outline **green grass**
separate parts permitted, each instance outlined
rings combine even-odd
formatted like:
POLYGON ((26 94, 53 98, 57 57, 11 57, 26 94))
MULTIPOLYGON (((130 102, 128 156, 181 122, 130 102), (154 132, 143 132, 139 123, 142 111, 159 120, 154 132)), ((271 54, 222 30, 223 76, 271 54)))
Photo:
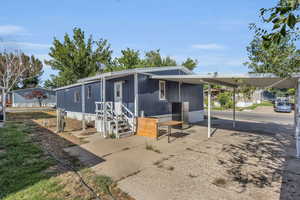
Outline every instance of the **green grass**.
POLYGON ((41 199, 45 200, 60 199, 49 195, 56 191, 62 190, 62 186, 58 184, 54 178, 50 178, 51 174, 46 173, 45 170, 55 164, 54 160, 44 155, 42 150, 35 144, 31 142, 31 138, 28 134, 32 128, 23 125, 25 124, 7 123, 4 128, 0 128, 0 199, 7 200, 36 200, 41 199))

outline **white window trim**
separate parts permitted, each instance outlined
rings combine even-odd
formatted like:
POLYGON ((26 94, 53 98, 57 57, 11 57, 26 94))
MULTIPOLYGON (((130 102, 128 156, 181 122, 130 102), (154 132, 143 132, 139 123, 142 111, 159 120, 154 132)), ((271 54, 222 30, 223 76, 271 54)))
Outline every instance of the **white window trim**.
POLYGON ((116 98, 121 98, 122 100, 123 94, 123 81, 118 81, 114 83, 114 100, 116 100, 116 98), (116 97, 118 96, 116 95, 117 93, 116 89, 118 84, 120 84, 120 97, 116 97))
POLYGON ((159 83, 159 100, 166 100, 166 81, 164 81, 160 80, 159 83), (162 99, 161 92, 161 83, 164 83, 164 93, 165 93, 163 98, 162 99))
POLYGON ((79 91, 75 91, 74 94, 74 102, 76 103, 80 102, 80 95, 79 91), (78 97, 79 97, 77 101, 77 95, 78 93, 78 97))
POLYGON ((89 100, 92 96, 92 86, 90 85, 88 86, 87 87, 87 97, 89 100))

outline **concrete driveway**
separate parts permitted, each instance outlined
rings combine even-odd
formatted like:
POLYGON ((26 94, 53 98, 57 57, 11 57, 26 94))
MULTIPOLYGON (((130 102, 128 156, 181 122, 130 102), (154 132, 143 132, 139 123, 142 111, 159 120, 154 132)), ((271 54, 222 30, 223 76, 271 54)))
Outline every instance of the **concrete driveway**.
POLYGON ((137 200, 196 199, 277 199, 296 199, 300 197, 300 193, 296 188, 300 187, 299 161, 293 157, 295 153, 293 133, 291 126, 271 123, 239 122, 236 129, 232 129, 231 120, 215 120, 213 124, 215 129, 213 137, 207 140, 207 131, 205 123, 194 125, 181 132, 176 130, 171 143, 167 143, 167 138, 163 137, 158 141, 137 136, 120 139, 103 139, 97 134, 88 137, 89 143, 79 146, 67 148, 66 151, 87 163, 96 163, 91 167, 99 174, 103 174, 113 177, 118 183, 119 187, 137 200), (92 162, 96 158, 101 158, 102 162, 92 162), (92 154, 87 156, 85 152, 89 152, 92 154))

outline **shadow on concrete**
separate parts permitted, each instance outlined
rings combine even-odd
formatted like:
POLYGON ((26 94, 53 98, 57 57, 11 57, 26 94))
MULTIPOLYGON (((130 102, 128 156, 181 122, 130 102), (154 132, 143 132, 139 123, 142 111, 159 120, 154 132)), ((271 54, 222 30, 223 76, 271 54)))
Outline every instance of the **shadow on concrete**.
MULTIPOLYGON (((242 185, 244 189, 242 192, 246 190, 247 185, 250 184, 260 188, 265 187, 271 187, 276 182, 281 182, 280 195, 280 200, 300 200, 300 160, 295 157, 296 153, 294 133, 294 128, 290 125, 283 125, 276 123, 265 123, 242 121, 237 121, 235 129, 232 125, 232 120, 221 119, 217 119, 213 121, 212 129, 215 128, 214 137, 218 137, 218 129, 230 130, 231 132, 230 136, 234 136, 236 135, 247 138, 246 140, 240 143, 223 145, 222 151, 226 152, 230 155, 230 159, 223 160, 219 160, 219 164, 225 167, 227 172, 232 179, 242 185), (242 168, 249 167, 253 169, 257 168, 260 170, 249 171, 246 173, 242 168), (256 159, 256 162, 251 162, 250 160, 256 159), (260 164, 259 168, 256 167, 260 164)), ((207 122, 201 122, 196 125, 207 127, 207 122)))

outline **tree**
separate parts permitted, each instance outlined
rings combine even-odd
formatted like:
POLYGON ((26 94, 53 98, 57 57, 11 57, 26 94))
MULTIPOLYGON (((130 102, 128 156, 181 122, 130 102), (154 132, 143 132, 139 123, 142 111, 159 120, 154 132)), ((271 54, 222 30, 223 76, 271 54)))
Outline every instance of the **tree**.
POLYGON ((50 54, 51 59, 44 62, 49 65, 54 69, 58 71, 58 76, 53 76, 51 81, 53 86, 57 87, 75 83, 78 79, 94 75, 99 71, 99 65, 102 64, 103 66, 110 67, 112 63, 112 55, 113 51, 111 50, 110 45, 107 40, 101 39, 97 41, 93 40, 91 35, 87 40, 84 32, 79 28, 73 28, 73 36, 72 38, 66 33, 64 37, 64 41, 60 42, 58 39, 54 38, 53 45, 50 49, 50 54))
POLYGON ((263 44, 263 40, 256 36, 247 48, 249 62, 245 63, 252 72, 257 73, 273 73, 281 77, 286 77, 295 72, 300 72, 300 51, 296 49, 296 47, 291 40, 287 37, 281 40, 279 44, 275 43, 271 44, 268 48, 264 48, 263 44))
POLYGON ((148 67, 154 67, 171 66, 175 66, 177 65, 176 61, 171 58, 168 56, 164 58, 161 56, 159 48, 158 50, 152 50, 145 53, 145 59, 143 61, 144 65, 148 67))
POLYGON ((22 54, 18 52, 11 53, 7 52, 4 52, 0 53, 0 86, 3 90, 2 89, 3 95, 3 102, 2 100, 3 106, 4 120, 5 122, 5 112, 6 102, 4 101, 6 98, 6 94, 11 91, 14 86, 23 81, 27 79, 30 79, 32 77, 28 77, 28 73, 29 74, 33 77, 40 73, 40 68, 35 65, 31 62, 27 62, 26 57, 22 54))
MULTIPOLYGON (((40 77, 43 73, 43 65, 41 61, 33 56, 34 55, 29 56, 23 53, 21 53, 17 56, 20 56, 21 61, 22 59, 22 64, 23 66, 24 64, 25 68, 31 67, 35 69, 34 71, 25 71, 22 75, 15 83, 12 88, 13 89, 27 88, 31 88, 35 87, 39 85, 39 79, 40 77)), ((2 56, 5 61, 7 59, 4 54, 0 54, 1 58, 2 56)))
POLYGON ((190 70, 192 70, 197 66, 198 62, 196 59, 194 60, 190 58, 188 58, 181 64, 190 70))
POLYGON ((281 40, 285 38, 287 34, 298 34, 299 28, 297 25, 300 22, 299 11, 300 0, 280 0, 275 7, 267 9, 263 7, 260 11, 260 15, 265 23, 271 24, 272 28, 270 32, 265 29, 260 29, 262 28, 256 29, 263 40, 263 45, 267 48, 271 46, 271 44, 280 44, 281 40))
POLYGON ((117 61, 120 66, 126 69, 129 69, 138 67, 141 63, 140 54, 138 50, 135 50, 133 49, 128 48, 124 50, 121 50, 121 57, 117 58, 117 61))
POLYGON ((29 93, 27 93, 23 96, 27 99, 37 99, 40 107, 42 106, 43 99, 44 100, 48 98, 48 96, 41 90, 33 90, 29 93))
POLYGON ((31 66, 35 69, 33 73, 29 71, 26 71, 21 79, 22 79, 22 82, 18 84, 18 87, 21 88, 33 88, 38 86, 40 82, 40 77, 43 73, 43 63, 38 59, 33 56, 34 55, 28 56, 22 53, 22 60, 24 61, 23 64, 27 66, 31 66))

